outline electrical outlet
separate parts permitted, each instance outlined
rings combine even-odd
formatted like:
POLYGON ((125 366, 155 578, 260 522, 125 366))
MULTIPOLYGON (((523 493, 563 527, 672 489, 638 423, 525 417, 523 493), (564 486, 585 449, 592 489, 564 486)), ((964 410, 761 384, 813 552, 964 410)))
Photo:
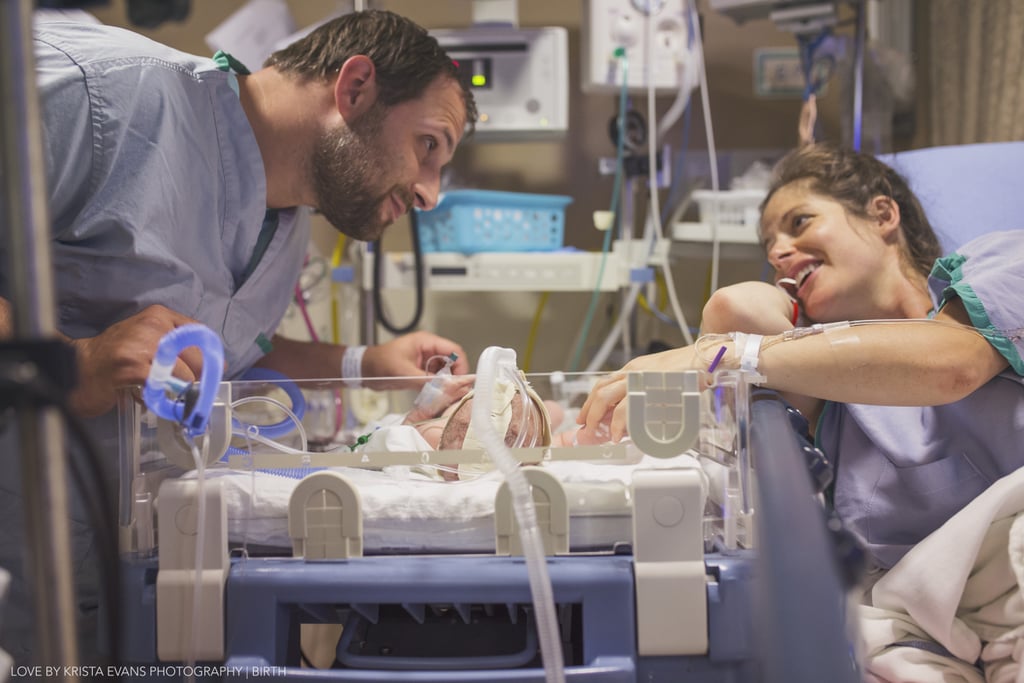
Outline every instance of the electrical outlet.
POLYGON ((679 90, 685 80, 692 80, 695 59, 690 55, 689 32, 685 0, 585 0, 582 39, 583 58, 582 87, 585 92, 618 92, 622 84, 619 61, 615 56, 615 50, 624 48, 627 62, 627 87, 632 91, 646 90, 649 79, 657 91, 672 92, 679 90), (648 35, 648 21, 654 21, 650 70, 647 64, 646 40, 648 35))

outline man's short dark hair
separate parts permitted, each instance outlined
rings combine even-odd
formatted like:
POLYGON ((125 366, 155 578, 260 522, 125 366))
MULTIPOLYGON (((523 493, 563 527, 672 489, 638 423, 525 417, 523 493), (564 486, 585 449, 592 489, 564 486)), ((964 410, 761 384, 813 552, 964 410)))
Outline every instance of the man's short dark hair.
POLYGON ((459 78, 456 65, 434 38, 422 27, 407 18, 386 10, 366 10, 340 16, 323 24, 304 37, 271 55, 263 65, 301 78, 326 82, 334 79, 346 60, 357 55, 365 55, 374 62, 380 103, 387 107, 418 98, 438 76, 449 76, 461 85, 468 127, 471 132, 478 117, 472 93, 459 78))

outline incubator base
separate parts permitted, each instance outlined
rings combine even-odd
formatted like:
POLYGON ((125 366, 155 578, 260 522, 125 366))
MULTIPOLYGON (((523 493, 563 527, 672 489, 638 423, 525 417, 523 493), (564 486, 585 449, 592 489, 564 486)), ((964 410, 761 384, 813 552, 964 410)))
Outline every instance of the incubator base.
MULTIPOLYGON (((366 557, 340 561, 307 562, 292 558, 253 558, 233 561, 226 584, 226 659, 216 667, 223 680, 250 679, 261 672, 274 671, 274 680, 383 681, 474 683, 488 681, 543 681, 543 675, 530 612, 531 598, 525 565, 521 558, 474 556, 443 557, 366 557), (335 669, 317 670, 303 667, 299 636, 301 623, 344 623, 335 669)), ((567 679, 608 683, 652 683, 660 681, 737 682, 757 680, 752 627, 753 551, 706 556, 709 648, 706 656, 638 656, 633 556, 600 554, 548 558, 548 564, 561 626, 567 679)), ((122 659, 126 665, 157 665, 154 592, 156 561, 126 559, 123 563, 122 659)), ((160 680, 158 666, 145 669, 153 674, 129 680, 160 680)))

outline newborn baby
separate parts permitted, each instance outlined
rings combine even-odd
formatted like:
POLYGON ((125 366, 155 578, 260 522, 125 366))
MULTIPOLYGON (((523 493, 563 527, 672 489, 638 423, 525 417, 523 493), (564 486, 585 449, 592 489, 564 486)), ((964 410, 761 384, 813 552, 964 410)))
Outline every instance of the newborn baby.
MULTIPOLYGON (((556 431, 564 419, 564 411, 557 402, 542 400, 525 379, 521 377, 522 382, 500 379, 494 383, 490 416, 490 422, 498 433, 504 434, 504 444, 510 448, 559 447, 599 443, 603 441, 598 435, 585 435, 581 428, 560 432, 556 431)), ((443 450, 470 449, 484 449, 483 444, 473 426, 471 417, 476 395, 471 390, 462 399, 445 410, 440 418, 416 425, 424 438, 433 448, 443 450)), ((446 480, 475 477, 494 468, 490 463, 464 464, 440 472, 446 480)))
MULTIPOLYGON (((478 399, 472 387, 476 377, 469 375, 436 377, 425 385, 410 411, 401 420, 382 426, 367 436, 366 451, 413 451, 428 447, 436 450, 485 449, 471 419, 474 402, 478 399)), ((542 400, 520 372, 517 379, 499 378, 493 382, 489 421, 497 432, 504 435, 504 442, 509 448, 560 447, 602 443, 607 440, 607 434, 589 434, 583 428, 574 426, 569 431, 557 432, 564 419, 564 410, 557 402, 542 400)), ((430 466, 447 481, 474 478, 495 468, 491 463, 430 466)))

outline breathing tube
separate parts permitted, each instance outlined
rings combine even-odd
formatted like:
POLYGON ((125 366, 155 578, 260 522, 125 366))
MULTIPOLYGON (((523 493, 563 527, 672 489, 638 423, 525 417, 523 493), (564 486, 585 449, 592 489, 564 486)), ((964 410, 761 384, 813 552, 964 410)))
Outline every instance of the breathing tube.
POLYGON ((148 408, 161 418, 181 424, 186 435, 191 439, 205 433, 212 407, 223 372, 224 355, 222 342, 212 330, 201 324, 195 323, 179 327, 166 334, 160 341, 143 392, 143 399, 148 408), (173 377, 172 373, 178 357, 182 351, 192 346, 198 347, 203 354, 203 365, 198 386, 173 377), (176 394, 176 400, 168 397, 168 389, 176 394))
POLYGON ((205 468, 210 446, 210 439, 202 439, 202 452, 195 439, 205 434, 213 404, 223 374, 224 360, 223 344, 218 336, 206 326, 195 323, 176 328, 161 338, 143 390, 143 399, 148 408, 161 418, 179 424, 190 447, 197 471, 197 494, 195 564, 195 583, 193 587, 192 626, 192 642, 187 664, 195 664, 200 632, 199 616, 202 597, 201 580, 204 562, 206 509, 205 484, 205 468), (178 357, 182 351, 193 346, 198 347, 203 357, 201 376, 198 385, 175 378, 172 373, 178 357), (174 400, 167 395, 169 391, 177 395, 174 400))
POLYGON ((546 683, 561 683, 565 681, 564 662, 552 588, 542 541, 538 527, 535 507, 530 486, 519 467, 519 463, 504 443, 504 434, 498 434, 490 418, 491 397, 499 374, 505 373, 513 382, 518 375, 515 350, 499 347, 488 347, 482 353, 478 362, 475 389, 476 398, 472 405, 471 424, 481 443, 508 483, 514 511, 519 527, 541 648, 546 683))
MULTIPOLYGON (((296 430, 296 418, 301 421, 305 414, 306 404, 304 396, 296 383, 282 373, 265 368, 253 367, 246 371, 239 379, 243 381, 251 380, 272 382, 283 391, 291 402, 290 412, 294 413, 294 417, 286 414, 286 417, 277 423, 265 425, 257 425, 259 434, 272 439, 287 435, 296 430)), ((232 422, 233 430, 240 428, 244 430, 251 425, 241 423, 237 418, 233 417, 232 422)))

